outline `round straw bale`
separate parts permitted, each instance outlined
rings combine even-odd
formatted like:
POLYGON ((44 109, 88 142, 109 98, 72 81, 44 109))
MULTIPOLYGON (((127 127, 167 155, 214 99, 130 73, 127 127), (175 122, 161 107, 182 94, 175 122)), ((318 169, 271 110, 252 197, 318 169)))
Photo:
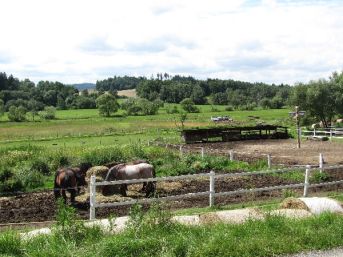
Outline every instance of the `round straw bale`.
POLYGON ((284 199, 283 202, 280 204, 280 208, 285 209, 302 209, 310 211, 309 210, 309 209, 305 203, 301 200, 297 198, 291 197, 284 199))

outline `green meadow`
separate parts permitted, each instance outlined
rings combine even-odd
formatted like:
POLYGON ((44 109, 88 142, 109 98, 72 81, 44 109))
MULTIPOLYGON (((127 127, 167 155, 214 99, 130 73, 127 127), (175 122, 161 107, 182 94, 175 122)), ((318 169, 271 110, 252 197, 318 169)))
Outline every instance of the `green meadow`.
MULTIPOLYGON (((97 109, 65 110, 56 111, 56 120, 42 121, 8 122, 5 114, 0 123, 0 137, 1 147, 10 147, 25 144, 34 144, 55 147, 56 145, 71 146, 83 144, 94 145, 120 143, 126 143, 139 140, 145 141, 159 139, 172 142, 180 142, 180 129, 179 114, 167 114, 168 103, 165 107, 160 109, 157 115, 145 116, 126 116, 121 110, 107 118, 99 116, 97 109)), ((294 125, 288 115, 289 109, 279 109, 244 111, 226 111, 224 106, 199 105, 200 113, 188 113, 185 125, 186 128, 208 126, 218 126, 210 120, 211 116, 228 116, 233 119, 233 125, 244 125, 249 124, 253 125, 260 122, 271 124, 288 125, 294 125)))

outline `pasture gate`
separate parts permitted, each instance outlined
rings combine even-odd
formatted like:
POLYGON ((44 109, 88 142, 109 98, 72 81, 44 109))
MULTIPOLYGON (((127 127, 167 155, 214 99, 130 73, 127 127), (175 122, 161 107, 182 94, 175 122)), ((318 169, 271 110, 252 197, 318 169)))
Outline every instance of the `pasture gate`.
POLYGON ((223 141, 221 142, 244 140, 269 139, 285 139, 289 138, 288 130, 287 127, 271 125, 261 125, 259 126, 237 127, 226 127, 206 128, 188 129, 181 132, 182 136, 186 143, 208 142, 211 141, 223 141))
MULTIPOLYGON (((151 203, 158 201, 173 200, 189 198, 196 196, 209 196, 209 207, 214 205, 216 196, 224 196, 241 194, 276 190, 292 188, 303 188, 303 195, 305 198, 308 194, 308 188, 332 185, 343 184, 343 180, 334 181, 322 183, 310 184, 309 181, 310 174, 312 169, 311 165, 306 165, 306 167, 302 167, 281 169, 239 173, 217 174, 214 172, 189 175, 175 176, 155 178, 143 179, 126 180, 112 181, 96 182, 96 177, 92 175, 90 182, 90 220, 95 219, 95 208, 110 207, 137 204, 151 203), (169 196, 157 198, 148 198, 142 199, 108 203, 97 203, 96 198, 96 186, 98 186, 128 184, 148 182, 175 181, 186 179, 191 179, 197 178, 201 177, 205 177, 209 178, 209 191, 169 196), (249 189, 241 189, 233 191, 223 192, 215 192, 215 180, 221 178, 229 177, 246 176, 269 174, 282 173, 298 171, 304 171, 305 168, 305 176, 304 183, 292 184, 249 189)), ((342 164, 337 166, 331 166, 325 167, 325 170, 339 169, 343 168, 342 164)), ((320 169, 324 169, 323 165, 320 169)))

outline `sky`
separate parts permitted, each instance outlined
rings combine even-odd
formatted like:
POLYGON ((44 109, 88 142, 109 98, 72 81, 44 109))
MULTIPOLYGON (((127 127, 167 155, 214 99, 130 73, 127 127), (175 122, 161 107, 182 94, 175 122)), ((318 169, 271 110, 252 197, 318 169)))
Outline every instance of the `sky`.
POLYGON ((95 82, 109 77, 126 75, 151 77, 152 74, 167 72, 171 75, 189 75, 199 79, 215 78, 270 83, 285 83, 292 84, 322 78, 328 78, 333 71, 343 71, 343 0, 310 1, 298 0, 126 0, 0 0, 1 11, 0 20, 0 71, 22 79, 28 78, 35 82, 42 80, 58 81, 69 84, 87 82, 95 82))

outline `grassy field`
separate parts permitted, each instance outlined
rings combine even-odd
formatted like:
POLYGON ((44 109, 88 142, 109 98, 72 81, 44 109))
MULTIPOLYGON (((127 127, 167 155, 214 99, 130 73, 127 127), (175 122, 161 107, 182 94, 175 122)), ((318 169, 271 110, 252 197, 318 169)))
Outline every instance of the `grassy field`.
MULTIPOLYGON (((83 110, 63 110, 57 111, 55 120, 48 121, 24 122, 8 122, 4 116, 0 124, 0 137, 1 147, 8 147, 18 145, 18 141, 25 144, 34 144, 52 146, 68 144, 68 145, 78 145, 82 144, 95 145, 116 142, 120 143, 138 140, 150 140, 162 137, 172 142, 176 142, 180 141, 179 125, 179 114, 166 114, 167 104, 164 108, 160 109, 158 115, 148 116, 124 116, 122 110, 108 118, 100 117, 97 109, 83 110)), ((215 126, 210 120, 211 116, 222 116, 226 115, 230 117, 234 120, 233 124, 256 124, 256 122, 263 122, 275 124, 292 125, 291 121, 288 117, 288 109, 268 110, 244 111, 224 111, 224 106, 214 106, 216 110, 215 112, 209 104, 204 106, 199 106, 202 112, 189 114, 185 123, 185 127, 210 126, 215 126), (259 119, 252 119, 250 116, 259 117, 259 119)))
MULTIPOLYGON (((48 121, 24 122, 16 122, 0 121, 0 162, 1 166, 11 170, 13 179, 6 182, 9 188, 1 191, 33 190, 33 189, 50 187, 52 178, 46 175, 53 174, 58 167, 69 165, 78 165, 82 162, 89 162, 93 165, 99 165, 114 161, 121 162, 134 159, 146 159, 155 164, 158 176, 177 175, 198 172, 190 167, 196 162, 200 162, 202 168, 230 171, 234 169, 245 170, 257 169, 261 168, 258 163, 250 166, 245 163, 232 164, 224 160, 213 158, 203 161, 189 157, 179 160, 177 156, 152 147, 151 149, 145 147, 148 141, 157 140, 170 143, 182 143, 178 121, 178 114, 166 114, 166 105, 157 115, 147 116, 124 116, 121 110, 113 116, 107 118, 99 116, 98 110, 69 110, 57 111, 56 119, 48 121), (24 185, 12 184, 12 180, 25 183, 24 185), (42 169, 47 171, 42 173, 42 169)), ((186 128, 201 126, 217 126, 210 121, 211 116, 230 116, 236 125, 249 124, 256 124, 256 122, 277 123, 285 124, 289 121, 287 109, 250 111, 224 111, 224 106, 208 106, 199 106, 202 112, 189 114, 185 124, 186 128), (250 116, 259 117, 252 120, 250 116)), ((0 178, 2 173, 10 172, 0 168, 0 178)))

